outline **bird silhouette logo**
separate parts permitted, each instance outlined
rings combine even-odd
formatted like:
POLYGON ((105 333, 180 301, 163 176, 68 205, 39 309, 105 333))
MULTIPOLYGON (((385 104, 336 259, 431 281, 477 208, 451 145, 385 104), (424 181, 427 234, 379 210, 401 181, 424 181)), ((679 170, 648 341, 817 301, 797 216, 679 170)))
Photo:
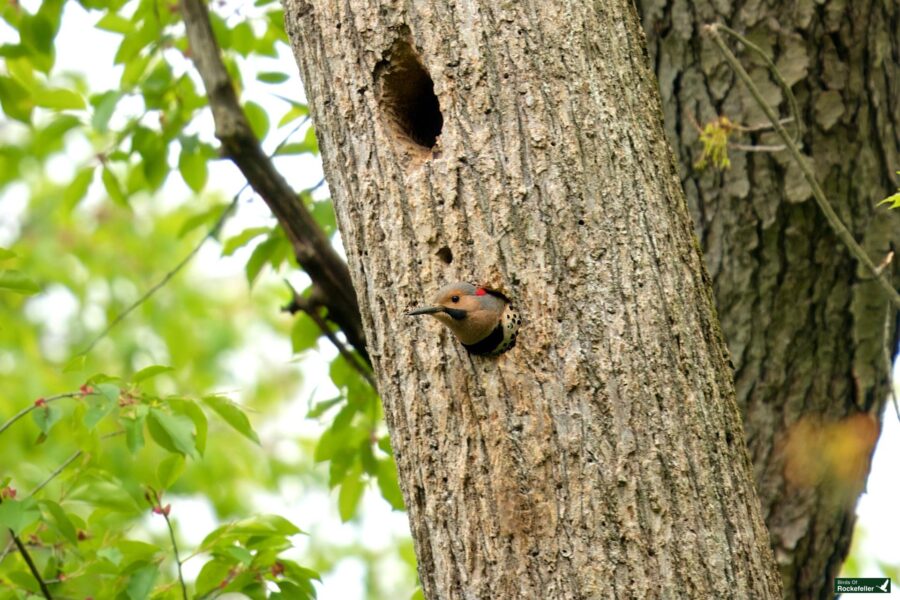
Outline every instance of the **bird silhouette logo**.
POLYGON ((880 586, 876 586, 883 592, 888 593, 891 580, 890 579, 886 579, 884 583, 880 586))

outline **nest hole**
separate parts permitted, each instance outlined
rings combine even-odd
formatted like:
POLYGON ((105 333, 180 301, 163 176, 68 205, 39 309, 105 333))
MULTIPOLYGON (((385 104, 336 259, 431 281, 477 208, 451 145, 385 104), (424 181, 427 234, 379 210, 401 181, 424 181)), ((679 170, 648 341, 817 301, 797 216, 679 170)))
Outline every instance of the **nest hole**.
POLYGON ((413 46, 407 41, 402 39, 394 42, 385 60, 381 61, 376 68, 375 76, 380 88, 379 102, 383 111, 393 125, 397 133, 424 149, 433 149, 442 130, 443 120, 438 99, 434 92, 434 84, 413 46))
POLYGON ((446 264, 451 264, 453 260, 453 255, 451 249, 447 246, 443 246, 436 252, 436 256, 446 264))

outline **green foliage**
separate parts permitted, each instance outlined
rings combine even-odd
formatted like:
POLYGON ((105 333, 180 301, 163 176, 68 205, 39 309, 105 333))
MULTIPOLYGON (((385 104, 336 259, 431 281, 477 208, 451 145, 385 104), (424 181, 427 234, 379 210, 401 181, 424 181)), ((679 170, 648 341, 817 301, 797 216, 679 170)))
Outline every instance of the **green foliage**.
POLYGON ((724 115, 714 121, 707 123, 700 132, 699 140, 703 145, 701 157, 695 162, 694 167, 699 170, 703 170, 711 163, 718 170, 729 169, 731 164, 728 155, 728 145, 730 136, 735 130, 734 124, 724 115))
MULTIPOLYGON (((188 597, 210 597, 233 590, 254 598, 315 598, 318 577, 349 553, 369 565, 369 596, 391 598, 398 595, 378 584, 380 555, 361 546, 314 539, 303 555, 291 546, 303 532, 283 516, 258 516, 255 496, 276 493, 291 481, 333 490, 335 514, 343 521, 359 520, 369 489, 398 509, 403 505, 377 395, 364 376, 338 354, 327 371, 338 394, 308 411, 324 432, 315 439, 272 439, 281 409, 297 395, 303 377, 288 360, 256 369, 238 358, 261 353, 262 339, 283 338, 301 358, 317 350, 322 332, 307 314, 292 320, 277 311, 289 296, 280 279, 297 271, 290 241, 272 222, 238 223, 230 211, 239 190, 218 188, 219 151, 208 125, 206 93, 188 66, 189 51, 177 3, 170 0, 50 1, 33 4, 5 3, 0 18, 18 40, 0 47, 0 106, 9 125, 0 132, 0 201, 24 192, 24 204, 12 230, 0 230, 0 395, 0 527, 17 533, 56 597, 182 598, 178 570, 185 566, 188 597), (114 40, 113 50, 101 58, 86 54, 84 70, 116 72, 117 84, 97 86, 88 75, 57 68, 71 48, 59 47, 71 11, 86 11, 97 31, 78 31, 80 41, 95 35, 114 40), (176 267, 206 235, 218 242, 224 218, 221 257, 242 262, 246 282, 206 275, 209 265, 174 276, 176 267), (201 541, 185 534, 193 517, 188 501, 205 501, 216 523, 201 541), (112 330, 105 329, 157 282, 167 283, 112 330), (300 458, 285 459, 274 449, 288 441, 304 450, 300 458)), ((280 4, 262 1, 239 10, 212 3, 212 24, 255 133, 284 160, 319 154, 306 105, 283 94, 295 66, 270 60, 288 54, 280 4), (251 84, 264 90, 263 96, 248 93, 251 84)), ((0 599, 39 594, 38 583, 19 554, 0 536, 0 599)), ((331 202, 306 190, 299 197, 328 236, 337 231, 331 202)), ((414 568, 408 539, 403 549, 411 591, 414 568)))
MULTIPOLYGON (((880 205, 884 204, 888 204, 890 209, 895 209, 900 208, 900 189, 898 189, 898 192, 887 197, 878 203, 880 205)), ((900 176, 900 171, 898 171, 896 175, 900 176)))

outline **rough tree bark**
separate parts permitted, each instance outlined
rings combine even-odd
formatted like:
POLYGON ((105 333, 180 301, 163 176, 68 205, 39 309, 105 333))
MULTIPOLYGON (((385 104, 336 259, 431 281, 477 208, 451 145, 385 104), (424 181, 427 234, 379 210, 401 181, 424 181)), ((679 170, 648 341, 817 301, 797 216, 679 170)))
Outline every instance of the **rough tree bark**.
MULTIPOLYGON (((900 168, 900 6, 896 2, 870 1, 682 2, 678 0, 640 0, 643 22, 660 86, 668 132, 681 159, 682 180, 715 289, 718 312, 736 370, 736 389, 764 513, 784 580, 786 598, 832 598, 832 582, 849 550, 856 501, 864 485, 886 395, 887 370, 882 357, 886 299, 835 237, 811 200, 810 190, 786 153, 731 153, 732 168, 723 174, 695 172, 699 136, 689 118, 704 122, 723 114, 742 124, 763 124, 766 119, 700 28, 706 23, 723 22, 744 33, 770 53, 797 97, 805 125, 804 146, 823 185, 845 223, 876 262, 900 244, 900 220, 874 205, 896 187, 891 175, 900 168), (824 473, 837 465, 814 465, 789 450, 824 456, 837 431, 850 431, 861 443, 847 447, 843 460, 852 466, 842 479, 824 473), (813 427, 833 435, 805 435, 813 427)), ((785 98, 760 62, 744 52, 744 61, 772 104, 788 115, 785 98)), ((739 140, 745 143, 779 144, 771 132, 739 140)), ((897 340, 897 320, 891 319, 890 339, 897 340)))
POLYGON ((701 259, 662 124, 658 94, 631 2, 495 2, 286 0, 286 23, 302 73, 384 403, 417 552, 421 582, 428 598, 780 597, 780 583, 759 510, 726 356, 701 259), (405 320, 403 310, 427 297, 443 282, 473 278, 500 288, 514 298, 525 319, 516 350, 497 359, 472 358, 438 325, 405 320))

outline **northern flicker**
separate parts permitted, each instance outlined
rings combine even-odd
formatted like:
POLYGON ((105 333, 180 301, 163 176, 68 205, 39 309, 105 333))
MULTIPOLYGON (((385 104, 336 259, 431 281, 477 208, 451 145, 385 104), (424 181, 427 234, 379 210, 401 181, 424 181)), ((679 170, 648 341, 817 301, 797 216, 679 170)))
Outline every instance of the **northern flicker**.
POLYGON ((458 282, 446 285, 437 292, 431 305, 412 310, 407 314, 411 316, 427 314, 432 316, 448 327, 470 354, 496 356, 514 347, 520 323, 519 315, 513 308, 508 297, 500 292, 466 282, 458 282))

